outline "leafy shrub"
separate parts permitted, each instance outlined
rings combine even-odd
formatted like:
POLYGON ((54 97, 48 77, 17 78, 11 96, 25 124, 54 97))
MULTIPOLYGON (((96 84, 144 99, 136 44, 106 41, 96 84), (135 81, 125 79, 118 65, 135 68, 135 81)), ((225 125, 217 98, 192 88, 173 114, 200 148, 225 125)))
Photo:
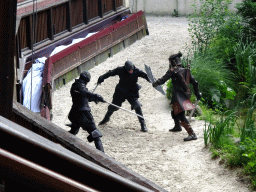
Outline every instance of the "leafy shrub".
POLYGON ((241 153, 242 154, 241 163, 244 165, 245 173, 249 174, 251 176, 252 186, 255 190, 256 188, 256 139, 253 140, 249 138, 247 138, 241 143, 240 147, 241 153))
POLYGON ((254 123, 255 121, 255 117, 253 115, 254 110, 256 107, 256 94, 254 94, 251 100, 251 106, 248 111, 246 117, 243 127, 241 129, 241 137, 240 135, 241 141, 243 141, 247 138, 254 139, 256 139, 256 128, 254 123))
POLYGON ((199 88, 202 93, 203 97, 203 103, 207 106, 216 110, 223 110, 229 107, 225 101, 233 99, 235 94, 236 94, 233 89, 234 83, 232 80, 233 76, 232 74, 222 62, 218 62, 211 53, 206 52, 202 53, 198 52, 194 52, 194 58, 191 59, 191 71, 196 80, 199 82, 199 88))
POLYGON ((206 0, 201 3, 200 2, 200 7, 198 7, 196 1, 195 2, 192 6, 194 7, 194 12, 189 19, 190 23, 189 24, 189 31, 191 34, 192 40, 192 44, 195 46, 199 47, 200 50, 206 50, 208 47, 210 41, 215 37, 216 33, 219 29, 220 26, 224 23, 225 23, 225 18, 230 12, 228 8, 228 7, 232 1, 230 0, 206 0), (200 10, 199 14, 197 14, 197 10, 200 10))
POLYGON ((252 0, 244 0, 243 3, 238 4, 236 8, 238 9, 238 13, 242 15, 243 17, 243 26, 244 24, 243 32, 245 37, 252 37, 254 41, 256 38, 256 24, 255 26, 256 20, 255 14, 256 12, 256 2, 252 2, 252 0))

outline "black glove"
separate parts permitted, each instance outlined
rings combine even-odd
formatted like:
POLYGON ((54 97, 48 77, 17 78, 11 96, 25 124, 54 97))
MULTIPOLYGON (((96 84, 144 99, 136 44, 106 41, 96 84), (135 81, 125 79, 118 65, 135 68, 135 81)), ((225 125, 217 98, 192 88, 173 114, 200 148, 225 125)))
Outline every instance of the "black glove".
POLYGON ((102 76, 101 75, 98 79, 98 80, 97 84, 101 84, 104 80, 102 76))
POLYGON ((95 99, 95 103, 97 104, 99 102, 105 102, 102 96, 96 94, 95 99))
POLYGON ((202 93, 199 92, 196 96, 198 101, 199 100, 200 100, 202 96, 202 93))
POLYGON ((157 87, 158 86, 156 82, 152 83, 153 88, 154 87, 157 87))

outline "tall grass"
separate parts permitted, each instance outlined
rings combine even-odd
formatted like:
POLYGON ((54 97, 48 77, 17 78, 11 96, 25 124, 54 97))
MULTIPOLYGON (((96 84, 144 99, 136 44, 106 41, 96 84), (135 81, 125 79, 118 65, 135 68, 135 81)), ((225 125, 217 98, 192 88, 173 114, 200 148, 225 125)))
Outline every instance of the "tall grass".
POLYGON ((203 97, 203 103, 207 106, 211 108, 221 108, 225 107, 224 99, 233 99, 235 92, 233 91, 234 83, 233 78, 234 78, 233 74, 226 66, 223 62, 216 60, 215 56, 209 52, 201 52, 199 49, 195 48, 193 52, 193 56, 190 57, 191 63, 191 71, 196 80, 199 82, 199 88, 202 93, 203 97))
POLYGON ((240 130, 241 133, 240 136, 242 142, 247 138, 249 138, 253 140, 256 139, 256 134, 255 121, 255 117, 253 115, 254 110, 256 107, 256 94, 254 94, 251 100, 251 105, 247 113, 246 118, 244 124, 240 130))
POLYGON ((226 117, 224 112, 216 124, 211 124, 210 122, 207 129, 205 125, 204 134, 204 138, 205 144, 207 147, 208 143, 211 143, 214 148, 216 148, 221 149, 223 146, 223 144, 229 141, 231 137, 231 133, 232 135, 234 131, 234 125, 235 127, 237 117, 235 112, 232 112, 227 116, 226 117))

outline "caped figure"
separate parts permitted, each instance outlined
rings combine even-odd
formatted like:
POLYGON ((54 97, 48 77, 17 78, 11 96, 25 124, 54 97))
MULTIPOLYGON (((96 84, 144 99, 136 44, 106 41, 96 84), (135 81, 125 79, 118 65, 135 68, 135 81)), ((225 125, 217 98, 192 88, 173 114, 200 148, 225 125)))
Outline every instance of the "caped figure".
POLYGON ((169 68, 165 75, 157 80, 153 83, 153 87, 164 84, 167 80, 172 79, 172 100, 171 98, 172 111, 171 113, 175 123, 175 128, 168 130, 172 132, 182 131, 181 126, 185 128, 188 133, 188 137, 184 138, 184 141, 196 140, 197 137, 187 119, 185 115, 185 111, 193 109, 194 105, 190 101, 191 94, 189 84, 193 85, 194 90, 197 100, 201 100, 201 93, 199 92, 199 88, 198 83, 192 75, 189 70, 182 67, 180 58, 182 55, 179 51, 179 53, 171 55, 169 58, 169 68))
MULTIPOLYGON (((150 81, 148 78, 146 73, 142 71, 135 67, 133 63, 130 61, 126 61, 124 66, 121 66, 109 71, 98 78, 98 82, 96 83, 101 84, 106 79, 110 77, 110 76, 114 76, 118 75, 119 77, 119 82, 116 86, 115 91, 113 97, 112 103, 116 105, 121 107, 122 103, 126 100, 131 104, 131 110, 135 110, 137 114, 143 116, 141 106, 142 106, 140 102, 138 101, 139 95, 139 91, 141 88, 141 86, 137 84, 138 78, 140 77, 146 79, 149 83, 150 81)), ((104 124, 110 120, 110 118, 114 111, 116 111, 119 109, 117 107, 110 105, 109 104, 108 109, 108 110, 104 118, 99 124, 100 125, 104 124)), ((146 132, 148 131, 144 119, 140 117, 138 117, 138 119, 141 125, 141 131, 146 132)))
POLYGON ((85 71, 80 74, 80 75, 79 79, 75 79, 75 82, 72 84, 70 92, 72 97, 72 101, 73 103, 70 111, 68 117, 71 122, 70 126, 71 128, 70 133, 74 135, 76 135, 79 131, 80 127, 85 130, 90 134, 87 138, 89 142, 90 142, 94 141, 96 148, 101 151, 104 152, 103 146, 101 140, 102 135, 98 129, 96 127, 88 102, 94 101, 97 105, 98 102, 105 102, 102 96, 89 92, 87 88, 86 87, 91 78, 90 73, 86 71, 85 71))

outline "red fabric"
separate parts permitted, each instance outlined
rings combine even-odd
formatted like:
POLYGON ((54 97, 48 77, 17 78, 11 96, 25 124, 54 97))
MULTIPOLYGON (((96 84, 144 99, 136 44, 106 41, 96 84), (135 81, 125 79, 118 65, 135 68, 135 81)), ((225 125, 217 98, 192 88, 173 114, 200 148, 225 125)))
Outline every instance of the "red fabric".
POLYGON ((191 100, 185 100, 182 104, 182 106, 177 102, 174 103, 172 107, 175 115, 182 112, 183 111, 191 110, 195 108, 195 106, 189 101, 191 100))
POLYGON ((41 109, 41 116, 50 121, 51 120, 50 117, 50 111, 48 107, 47 106, 41 109))

